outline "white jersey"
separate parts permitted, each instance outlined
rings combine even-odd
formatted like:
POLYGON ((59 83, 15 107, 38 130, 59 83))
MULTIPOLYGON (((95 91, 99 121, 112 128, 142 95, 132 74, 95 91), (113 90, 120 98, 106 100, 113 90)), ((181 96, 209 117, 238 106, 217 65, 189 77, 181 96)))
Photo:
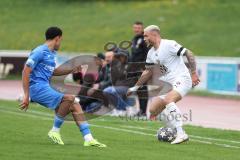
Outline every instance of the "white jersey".
POLYGON ((158 49, 154 50, 156 49, 153 47, 149 50, 146 61, 146 65, 159 65, 160 69, 165 71, 164 76, 160 77, 160 79, 164 78, 164 80, 168 81, 168 80, 177 78, 180 76, 190 76, 190 75, 189 71, 184 62, 183 57, 182 57, 186 50, 183 46, 179 44, 175 41, 173 40, 161 39, 160 45, 158 49))
MULTIPOLYGON (((146 61, 146 67, 150 67, 153 65, 159 65, 161 73, 159 79, 170 83, 173 87, 173 89, 177 91, 182 97, 187 94, 187 92, 191 89, 192 85, 192 82, 191 77, 189 71, 184 62, 183 57, 183 55, 187 49, 173 40, 161 39, 160 45, 158 49, 154 50, 156 49, 153 47, 149 50, 146 61)), ((165 95, 161 96, 164 97, 165 95)))

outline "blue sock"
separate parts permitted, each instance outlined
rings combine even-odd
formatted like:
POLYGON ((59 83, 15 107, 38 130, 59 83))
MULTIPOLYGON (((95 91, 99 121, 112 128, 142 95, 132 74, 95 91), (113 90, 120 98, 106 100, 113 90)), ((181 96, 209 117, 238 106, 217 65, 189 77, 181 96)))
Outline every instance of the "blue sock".
POLYGON ((55 115, 54 120, 54 122, 52 130, 55 131, 59 131, 62 124, 63 124, 64 120, 64 118, 57 115, 55 115))
POLYGON ((89 124, 86 122, 82 123, 79 125, 80 132, 81 132, 83 137, 88 134, 91 134, 91 132, 89 128, 89 124))

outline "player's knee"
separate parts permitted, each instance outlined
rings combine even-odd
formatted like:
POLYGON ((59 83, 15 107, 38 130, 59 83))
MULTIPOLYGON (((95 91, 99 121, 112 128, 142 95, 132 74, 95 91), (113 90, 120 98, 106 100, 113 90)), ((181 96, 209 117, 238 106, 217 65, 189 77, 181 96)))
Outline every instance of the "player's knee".
POLYGON ((151 107, 150 106, 149 111, 152 115, 154 113, 154 109, 151 107))
POLYGON ((75 98, 75 96, 73 95, 64 95, 64 100, 67 101, 74 102, 75 98))
POLYGON ((151 107, 149 109, 150 114, 153 115, 157 115, 157 112, 155 108, 151 107))

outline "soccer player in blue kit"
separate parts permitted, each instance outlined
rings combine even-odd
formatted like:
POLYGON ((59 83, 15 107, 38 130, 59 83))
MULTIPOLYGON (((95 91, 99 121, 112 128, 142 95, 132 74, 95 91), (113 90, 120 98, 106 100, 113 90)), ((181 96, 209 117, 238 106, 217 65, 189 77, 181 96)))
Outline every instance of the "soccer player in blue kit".
POLYGON ((64 118, 70 113, 72 114, 73 118, 80 130, 84 139, 84 146, 107 147, 103 144, 94 139, 89 128, 89 124, 85 120, 85 118, 81 107, 74 95, 66 94, 61 93, 57 91, 50 86, 50 80, 52 76, 57 76, 66 75, 81 70, 81 67, 79 66, 72 69, 63 69, 55 68, 56 65, 55 60, 57 52, 55 52, 59 49, 62 39, 62 32, 60 28, 56 27, 50 27, 45 31, 46 42, 33 50, 27 60, 23 70, 22 79, 23 84, 24 96, 22 103, 20 105, 20 109, 27 111, 29 104, 29 96, 31 100, 44 106, 50 109, 55 110, 55 114, 54 121, 52 129, 48 133, 49 138, 56 144, 64 145, 60 133, 60 128, 64 121, 64 118))

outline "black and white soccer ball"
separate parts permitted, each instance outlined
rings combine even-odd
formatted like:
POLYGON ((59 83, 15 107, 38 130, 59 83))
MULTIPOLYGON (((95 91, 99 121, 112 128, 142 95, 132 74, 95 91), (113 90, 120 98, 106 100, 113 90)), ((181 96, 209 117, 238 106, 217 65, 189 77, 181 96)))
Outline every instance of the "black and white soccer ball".
POLYGON ((159 130, 157 132, 157 138, 159 141, 166 142, 172 142, 176 137, 176 130, 174 130, 170 128, 166 127, 161 127, 163 128, 159 128, 159 130))

